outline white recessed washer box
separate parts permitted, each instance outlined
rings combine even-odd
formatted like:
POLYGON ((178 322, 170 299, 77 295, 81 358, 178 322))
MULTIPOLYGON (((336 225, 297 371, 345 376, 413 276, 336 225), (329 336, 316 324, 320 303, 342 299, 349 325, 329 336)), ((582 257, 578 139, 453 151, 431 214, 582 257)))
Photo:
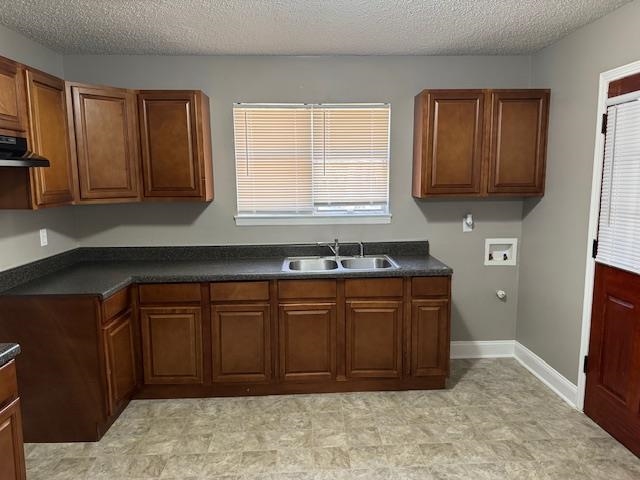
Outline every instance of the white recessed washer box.
POLYGON ((484 265, 491 266, 512 266, 516 265, 517 255, 517 248, 518 238, 492 238, 485 240, 485 246, 484 265))

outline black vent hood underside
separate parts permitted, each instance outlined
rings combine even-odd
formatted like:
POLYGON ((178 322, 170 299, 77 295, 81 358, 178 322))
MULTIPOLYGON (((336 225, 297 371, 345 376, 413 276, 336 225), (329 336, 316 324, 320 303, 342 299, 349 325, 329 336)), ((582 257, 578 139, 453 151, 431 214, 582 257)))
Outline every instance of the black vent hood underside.
POLYGON ((47 159, 28 151, 26 138, 0 135, 0 167, 49 167, 51 163, 47 159))
POLYGON ((7 156, 0 152, 0 167, 49 167, 51 163, 47 159, 34 154, 28 152, 28 153, 20 157, 7 156))

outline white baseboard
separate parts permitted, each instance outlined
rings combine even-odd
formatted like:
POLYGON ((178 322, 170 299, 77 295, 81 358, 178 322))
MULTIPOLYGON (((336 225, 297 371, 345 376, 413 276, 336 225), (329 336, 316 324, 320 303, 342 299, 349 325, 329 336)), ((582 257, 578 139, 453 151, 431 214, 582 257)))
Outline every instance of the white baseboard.
POLYGON ((514 355, 517 360, 534 375, 571 406, 575 408, 577 404, 578 396, 577 386, 571 382, 548 364, 541 358, 524 346, 518 342, 515 342, 514 355))
POLYGON ((575 408, 577 404, 578 395, 576 386, 553 368, 537 355, 515 340, 507 340, 503 341, 451 341, 451 359, 478 358, 492 358, 507 357, 514 358, 562 399, 575 408))
POLYGON ((510 357, 514 357, 514 340, 506 340, 504 341, 452 341, 450 355, 451 359, 474 358, 487 358, 510 357))

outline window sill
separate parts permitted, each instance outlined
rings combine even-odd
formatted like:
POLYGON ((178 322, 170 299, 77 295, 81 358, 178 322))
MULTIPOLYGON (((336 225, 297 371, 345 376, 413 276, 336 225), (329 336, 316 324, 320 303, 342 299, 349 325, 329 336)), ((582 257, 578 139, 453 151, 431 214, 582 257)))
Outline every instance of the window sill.
POLYGON ((385 214, 383 215, 365 215, 349 216, 345 215, 333 216, 288 216, 284 215, 276 216, 235 216, 235 222, 237 226, 275 226, 298 225, 340 225, 347 224, 351 225, 376 224, 391 224, 391 214, 385 214))

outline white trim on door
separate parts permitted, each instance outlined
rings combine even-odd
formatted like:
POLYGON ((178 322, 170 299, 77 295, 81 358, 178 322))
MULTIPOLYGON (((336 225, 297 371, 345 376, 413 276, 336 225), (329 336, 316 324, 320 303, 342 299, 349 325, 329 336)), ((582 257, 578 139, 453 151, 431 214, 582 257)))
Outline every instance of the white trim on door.
POLYGON ((591 320, 595 267, 595 262, 592 256, 592 241, 596 238, 598 225, 600 196, 604 151, 604 136, 602 132, 602 119, 607 110, 608 89, 611 82, 640 72, 640 60, 611 70, 606 71, 600 74, 595 146, 594 150, 593 171, 587 243, 587 251, 581 334, 581 343, 579 361, 577 397, 576 405, 579 410, 583 410, 586 384, 586 376, 583 370, 583 359, 588 354, 591 320))

